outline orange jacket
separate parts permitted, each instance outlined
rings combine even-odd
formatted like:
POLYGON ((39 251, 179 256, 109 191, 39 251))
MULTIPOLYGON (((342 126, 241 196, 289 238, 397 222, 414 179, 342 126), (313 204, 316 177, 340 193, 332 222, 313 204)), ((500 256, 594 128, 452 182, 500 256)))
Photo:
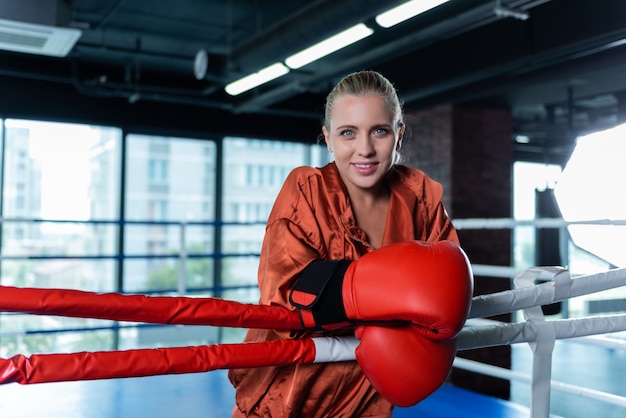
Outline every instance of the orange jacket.
MULTIPOLYGON (((289 294, 298 275, 313 260, 345 259, 354 260, 374 249, 368 243, 364 232, 356 224, 345 187, 333 162, 322 168, 302 167, 294 169, 287 178, 276 200, 268 220, 260 260, 258 278, 260 293, 260 304, 279 305, 293 309, 288 300, 289 294)), ((298 417, 390 417, 393 406, 377 394, 363 374, 355 361, 337 363, 296 365, 232 370, 228 374, 236 390, 236 404, 233 416, 298 417)), ((458 243, 458 238, 441 202, 442 187, 419 170, 396 165, 386 179, 391 192, 390 201, 382 245, 415 239, 429 241, 448 239, 458 243)), ((279 332, 271 330, 250 329, 244 341, 265 341, 283 338, 299 338, 312 335, 310 331, 279 332)), ((352 332, 345 330, 333 334, 352 332)))

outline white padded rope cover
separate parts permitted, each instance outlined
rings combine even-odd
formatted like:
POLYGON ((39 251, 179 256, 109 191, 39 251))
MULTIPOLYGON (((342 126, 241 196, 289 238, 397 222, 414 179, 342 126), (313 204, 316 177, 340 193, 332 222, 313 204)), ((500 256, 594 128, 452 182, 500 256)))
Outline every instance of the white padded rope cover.
POLYGON ((313 338, 316 350, 316 354, 314 363, 333 362, 351 360, 355 360, 355 350, 359 343, 359 340, 353 336, 345 336, 343 337, 325 337, 313 338))
MULTIPOLYGON (((558 281, 548 281, 531 287, 527 287, 484 295, 473 297, 469 318, 488 317, 511 312, 536 306, 546 305, 583 295, 610 289, 626 285, 626 268, 622 268, 594 274, 581 276, 573 279, 569 277, 558 281)), ((542 268, 534 267, 528 270, 534 271, 542 268)))
MULTIPOLYGON (((551 385, 555 385, 571 392, 577 392, 581 395, 622 405, 626 404, 626 398, 558 382, 551 381, 551 362, 555 340, 585 337, 626 330, 626 314, 554 320, 546 321, 540 307, 546 305, 579 296, 606 290, 626 285, 626 269, 616 269, 572 279, 568 270, 558 267, 531 267, 515 277, 516 289, 474 297, 467 323, 458 336, 458 349, 463 350, 521 343, 529 343, 533 351, 533 373, 530 379, 532 393, 531 404, 531 417, 536 418, 547 418, 549 414, 551 385), (506 323, 488 320, 484 318, 512 312, 523 310, 526 321, 521 323, 506 323)), ((315 362, 355 360, 355 350, 360 342, 354 337, 314 338, 316 350, 315 362)), ((492 374, 488 365, 471 365, 471 367, 483 367, 486 374, 492 374)), ((458 357, 454 365, 464 367, 458 357)))

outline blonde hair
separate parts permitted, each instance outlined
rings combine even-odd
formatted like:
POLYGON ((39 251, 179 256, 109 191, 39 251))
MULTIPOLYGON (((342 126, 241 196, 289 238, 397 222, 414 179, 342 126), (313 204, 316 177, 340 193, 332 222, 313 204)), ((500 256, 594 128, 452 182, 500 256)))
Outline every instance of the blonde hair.
MULTIPOLYGON (((329 133, 331 129, 330 124, 332 111, 336 98, 346 95, 361 97, 371 95, 377 95, 382 98, 387 108, 393 116, 393 127, 395 135, 404 125, 402 103, 393 84, 381 74, 372 70, 364 70, 349 74, 341 79, 328 94, 326 98, 324 120, 324 126, 329 133)), ((396 150, 393 164, 399 163, 401 159, 401 154, 396 150)), ((319 134, 318 141, 323 141, 323 134, 319 134)))
POLYGON ((370 70, 364 70, 347 75, 339 81, 329 93, 326 99, 324 119, 324 125, 330 132, 330 122, 332 110, 336 99, 341 96, 348 95, 357 96, 378 95, 383 99, 388 109, 394 116, 394 129, 398 129, 404 124, 403 119, 403 115, 402 104, 395 88, 391 82, 378 72, 370 70))

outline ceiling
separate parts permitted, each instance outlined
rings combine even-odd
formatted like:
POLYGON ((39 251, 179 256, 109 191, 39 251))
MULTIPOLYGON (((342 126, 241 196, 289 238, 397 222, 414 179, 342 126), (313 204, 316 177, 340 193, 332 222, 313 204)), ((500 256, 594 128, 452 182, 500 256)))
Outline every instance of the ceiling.
POLYGON ((516 159, 561 162, 570 153, 575 136, 626 121, 626 2, 619 0, 452 0, 389 29, 380 28, 373 20, 377 14, 404 1, 392 0, 320 0, 307 2, 271 0, 26 0, 16 1, 0 0, 0 18, 80 29, 81 37, 65 58, 0 51, 0 116, 93 121, 141 127, 158 126, 176 131, 185 129, 307 141, 318 135, 325 95, 339 78, 349 72, 367 68, 381 71, 396 85, 408 111, 444 104, 493 106, 510 108, 514 118, 513 142, 516 159), (361 21, 375 30, 370 37, 239 96, 230 96, 223 89, 227 83, 259 70, 361 21), (207 73, 199 80, 194 74, 194 60, 199 50, 208 52, 207 73), (515 142, 517 135, 527 136, 528 143, 515 142))

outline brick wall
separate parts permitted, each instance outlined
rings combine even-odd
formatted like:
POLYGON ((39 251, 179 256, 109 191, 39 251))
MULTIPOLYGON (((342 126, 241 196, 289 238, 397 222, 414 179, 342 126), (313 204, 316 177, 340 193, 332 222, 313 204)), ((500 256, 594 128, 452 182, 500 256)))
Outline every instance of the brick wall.
MULTIPOLYGON (((508 110, 467 106, 463 107, 446 105, 405 115, 409 137, 402 146, 406 164, 423 170, 444 185, 444 202, 452 219, 477 218, 507 218, 512 216, 512 119, 508 110)), ((463 247, 472 263, 509 266, 511 262, 511 230, 459 230, 459 236, 463 247)), ((505 399, 509 397, 510 386, 508 381, 455 369, 451 376, 452 383, 505 399)), ((504 367, 510 368, 510 346, 460 352, 461 356, 504 367)), ((475 295, 510 289, 510 281, 504 278, 475 277, 475 295)), ((509 314, 494 319, 510 320, 509 314)))
POLYGON ((444 190, 444 203, 451 216, 452 204, 452 165, 453 161, 452 154, 452 109, 449 105, 405 115, 406 130, 401 151, 407 165, 421 169, 434 179, 442 183, 444 190))

